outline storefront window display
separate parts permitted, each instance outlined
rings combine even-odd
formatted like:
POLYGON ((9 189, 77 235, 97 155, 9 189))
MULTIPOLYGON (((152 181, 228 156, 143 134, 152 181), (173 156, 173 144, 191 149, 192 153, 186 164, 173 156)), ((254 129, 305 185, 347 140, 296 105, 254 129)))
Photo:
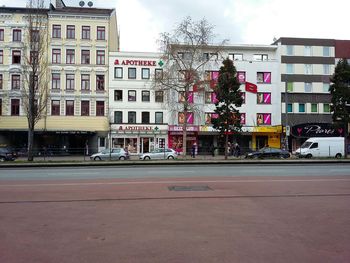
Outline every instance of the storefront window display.
POLYGON ((137 138, 114 138, 113 141, 113 148, 128 148, 126 149, 130 152, 128 153, 137 153, 137 138))

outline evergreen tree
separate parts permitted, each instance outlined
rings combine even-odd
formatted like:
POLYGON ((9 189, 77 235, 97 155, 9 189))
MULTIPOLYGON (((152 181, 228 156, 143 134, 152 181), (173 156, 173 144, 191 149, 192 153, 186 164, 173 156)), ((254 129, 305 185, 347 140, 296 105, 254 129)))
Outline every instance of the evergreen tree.
POLYGON ((219 72, 218 83, 215 89, 216 97, 217 99, 215 112, 218 117, 212 120, 213 126, 215 129, 219 130, 221 134, 225 135, 225 159, 227 159, 228 139, 228 135, 233 132, 241 132, 240 114, 237 108, 241 106, 243 101, 241 93, 239 89, 240 88, 240 84, 237 78, 237 72, 232 60, 228 59, 224 60, 219 72))
POLYGON ((335 71, 331 79, 331 85, 329 90, 332 96, 331 101, 331 112, 333 112, 332 118, 333 122, 336 127, 344 127, 345 152, 345 156, 347 156, 346 145, 348 132, 349 114, 347 107, 350 103, 350 66, 346 59, 340 59, 335 69, 335 71))

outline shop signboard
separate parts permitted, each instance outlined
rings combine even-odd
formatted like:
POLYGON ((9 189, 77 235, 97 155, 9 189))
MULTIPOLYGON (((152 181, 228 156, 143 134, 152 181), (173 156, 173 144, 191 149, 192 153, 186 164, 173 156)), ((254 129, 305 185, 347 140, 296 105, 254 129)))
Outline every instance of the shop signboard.
POLYGON ((344 128, 337 128, 332 125, 332 123, 304 123, 297 125, 293 126, 291 130, 291 134, 296 137, 302 138, 319 137, 331 137, 344 136, 344 128))

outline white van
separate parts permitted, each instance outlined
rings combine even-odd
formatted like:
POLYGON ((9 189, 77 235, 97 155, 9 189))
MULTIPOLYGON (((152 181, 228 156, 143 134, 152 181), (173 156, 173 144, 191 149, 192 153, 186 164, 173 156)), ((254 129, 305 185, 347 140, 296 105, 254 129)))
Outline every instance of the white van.
POLYGON ((316 157, 330 157, 341 158, 344 154, 344 137, 314 137, 306 140, 295 152, 296 156, 301 157, 309 158, 316 157))

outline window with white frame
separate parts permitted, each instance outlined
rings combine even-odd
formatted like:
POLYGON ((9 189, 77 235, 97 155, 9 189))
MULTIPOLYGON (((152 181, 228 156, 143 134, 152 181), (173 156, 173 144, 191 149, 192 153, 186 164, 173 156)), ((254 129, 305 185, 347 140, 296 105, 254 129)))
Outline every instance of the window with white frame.
POLYGON ((312 64, 305 64, 305 74, 309 75, 313 74, 313 69, 312 64))
POLYGON ((75 75, 73 74, 66 74, 66 90, 74 90, 75 88, 75 75))
POLYGON ((122 79, 123 77, 123 68, 121 67, 115 67, 114 70, 114 78, 122 79))
POLYGON ((323 83, 323 92, 328 93, 329 92, 330 84, 331 83, 323 83))
POLYGON ((323 49, 323 56, 326 57, 330 57, 330 47, 328 46, 324 46, 323 49))
POLYGON ((304 46, 304 56, 312 56, 312 47, 310 46, 304 46))
POLYGON ((90 75, 88 74, 81 74, 81 90, 86 90, 84 91, 90 90, 90 75))
POLYGON ((155 123, 158 124, 163 124, 163 112, 155 112, 155 123))
POLYGON ((289 74, 294 74, 294 64, 286 64, 286 73, 289 74))
POLYGON ((142 68, 141 72, 142 74, 142 79, 150 79, 150 69, 148 68, 142 68))
POLYGON ((304 85, 305 92, 310 93, 312 92, 312 83, 310 83, 306 82, 304 85))
POLYGON ((328 64, 324 64, 323 67, 323 74, 326 75, 330 75, 330 65, 328 64))
POLYGON ((292 45, 287 45, 286 48, 286 55, 291 56, 295 55, 294 54, 294 46, 292 45))
POLYGON ((60 83, 60 77, 61 77, 60 73, 52 73, 52 89, 55 90, 59 90, 61 88, 60 83))

